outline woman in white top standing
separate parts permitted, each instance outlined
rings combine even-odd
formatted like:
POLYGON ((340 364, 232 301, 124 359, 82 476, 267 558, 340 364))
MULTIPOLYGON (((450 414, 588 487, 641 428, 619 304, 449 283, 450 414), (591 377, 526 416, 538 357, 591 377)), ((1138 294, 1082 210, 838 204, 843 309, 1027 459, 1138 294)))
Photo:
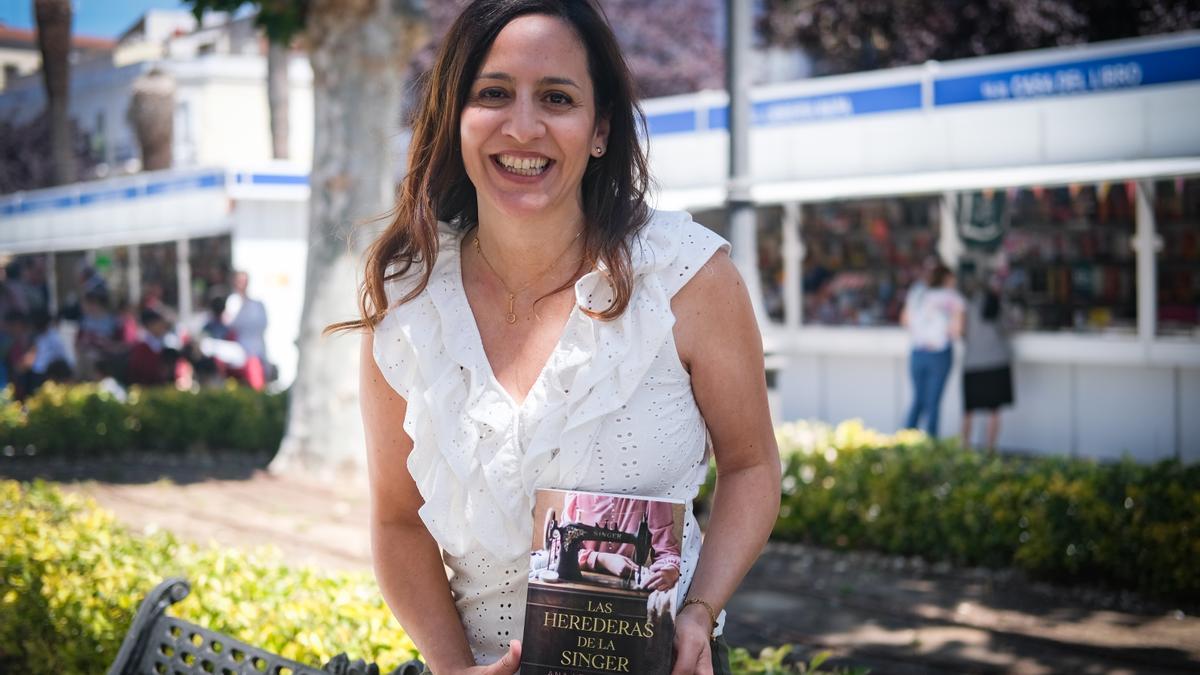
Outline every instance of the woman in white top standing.
POLYGON ((359 320, 338 327, 363 329, 361 392, 371 480, 373 549, 377 579, 393 611, 435 673, 515 673, 520 659, 533 492, 542 487, 692 499, 703 481, 710 451, 716 458, 719 479, 703 544, 690 508, 685 520, 673 673, 727 672, 727 649, 720 637, 724 606, 759 553, 774 524, 779 504, 780 465, 767 405, 761 340, 745 288, 727 254, 728 244, 681 213, 652 212, 645 203, 648 180, 631 77, 603 15, 592 0, 478 0, 467 6, 444 39, 415 114, 408 166, 391 224, 369 251, 359 320))
POLYGON ((927 285, 913 287, 909 292, 901 317, 901 324, 907 328, 911 341, 910 372, 912 381, 913 399, 905 426, 916 429, 922 417, 926 422, 925 429, 930 437, 938 438, 940 402, 953 361, 952 342, 963 335, 965 301, 956 289, 956 278, 949 268, 939 263, 930 272, 927 285))

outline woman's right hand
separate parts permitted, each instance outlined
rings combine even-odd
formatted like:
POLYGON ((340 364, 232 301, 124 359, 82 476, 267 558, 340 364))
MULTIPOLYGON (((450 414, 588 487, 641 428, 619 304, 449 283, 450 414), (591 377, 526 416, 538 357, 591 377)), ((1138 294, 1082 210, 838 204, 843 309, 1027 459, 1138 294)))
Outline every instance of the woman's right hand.
POLYGON ((476 666, 460 671, 456 671, 456 675, 515 675, 519 672, 521 657, 521 642, 517 640, 512 640, 509 645, 509 649, 505 656, 493 664, 482 666, 476 666))

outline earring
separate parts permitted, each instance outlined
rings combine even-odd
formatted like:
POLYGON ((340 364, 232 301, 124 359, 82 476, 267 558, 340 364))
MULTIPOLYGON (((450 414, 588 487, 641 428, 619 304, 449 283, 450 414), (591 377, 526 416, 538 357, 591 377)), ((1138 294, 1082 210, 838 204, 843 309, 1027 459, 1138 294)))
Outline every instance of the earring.
POLYGON ((595 156, 599 157, 603 155, 604 153, 604 148, 601 146, 596 146, 594 150, 594 152, 595 156))

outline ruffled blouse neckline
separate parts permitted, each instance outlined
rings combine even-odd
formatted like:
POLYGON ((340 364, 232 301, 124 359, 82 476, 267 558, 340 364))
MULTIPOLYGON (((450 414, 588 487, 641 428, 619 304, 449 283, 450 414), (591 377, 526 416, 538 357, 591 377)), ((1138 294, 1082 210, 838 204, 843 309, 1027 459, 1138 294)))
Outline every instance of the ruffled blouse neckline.
POLYGON ((560 352, 567 348, 567 339, 573 324, 581 320, 590 319, 580 309, 578 299, 578 284, 589 275, 596 274, 594 270, 587 273, 576 282, 575 292, 577 299, 561 329, 553 348, 547 356, 530 388, 520 401, 500 382, 483 343, 482 333, 467 295, 462 269, 463 259, 462 249, 467 232, 459 232, 446 223, 440 223, 439 231, 441 248, 438 261, 435 265, 434 275, 443 274, 449 276, 449 283, 440 286, 442 297, 435 297, 440 293, 434 292, 435 302, 443 305, 454 314, 461 316, 465 326, 463 338, 474 342, 471 353, 478 354, 482 362, 480 369, 498 393, 504 396, 514 409, 523 413, 540 398, 534 395, 542 388, 551 368, 556 362, 560 352))
MULTIPOLYGON (((631 243, 635 291, 625 312, 609 321, 596 319, 579 309, 608 307, 613 292, 601 268, 586 273, 575 283, 576 306, 533 386, 520 404, 496 381, 462 283, 462 233, 444 223, 439 226, 439 249, 426 290, 410 302, 393 307, 377 331, 376 355, 393 385, 408 401, 404 426, 415 442, 407 465, 425 501, 420 515, 448 555, 460 556, 479 546, 501 559, 512 559, 528 553, 532 497, 537 487, 572 489, 586 482, 601 421, 628 402, 664 344, 671 339, 674 321, 670 297, 723 241, 694 224, 686 214, 660 212, 631 243), (400 341, 380 339, 395 331, 404 337, 400 341)), ((390 296, 404 296, 402 284, 390 296)))

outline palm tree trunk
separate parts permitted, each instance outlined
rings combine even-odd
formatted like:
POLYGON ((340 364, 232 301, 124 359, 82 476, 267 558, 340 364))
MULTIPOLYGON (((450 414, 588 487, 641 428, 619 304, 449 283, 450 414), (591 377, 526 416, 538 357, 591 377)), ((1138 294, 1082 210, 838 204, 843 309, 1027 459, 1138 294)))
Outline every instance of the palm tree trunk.
POLYGON ((70 63, 72 10, 70 0, 34 0, 37 28, 37 38, 42 57, 42 73, 46 96, 55 184, 66 184, 76 181, 75 158, 69 113, 70 63))
POLYGON ((127 113, 127 118, 135 132, 142 153, 142 170, 147 171, 166 169, 172 167, 175 96, 175 78, 156 67, 136 79, 133 84, 130 106, 127 113))
POLYGON ((398 131, 404 66, 427 34, 425 12, 408 8, 421 3, 389 0, 311 0, 306 21, 314 91, 314 133, 313 164, 310 176, 309 234, 305 295, 298 345, 300 354, 297 375, 290 394, 287 432, 271 470, 279 471, 298 465, 310 468, 361 467, 365 462, 362 431, 358 408, 358 335, 321 336, 328 323, 356 316, 356 282, 363 250, 374 232, 371 222, 390 208, 394 197, 392 141, 398 131))
POLYGON ((267 52, 267 88, 270 117, 270 128, 272 144, 272 156, 276 159, 287 159, 289 155, 289 58, 290 52, 289 45, 269 40, 267 52))

